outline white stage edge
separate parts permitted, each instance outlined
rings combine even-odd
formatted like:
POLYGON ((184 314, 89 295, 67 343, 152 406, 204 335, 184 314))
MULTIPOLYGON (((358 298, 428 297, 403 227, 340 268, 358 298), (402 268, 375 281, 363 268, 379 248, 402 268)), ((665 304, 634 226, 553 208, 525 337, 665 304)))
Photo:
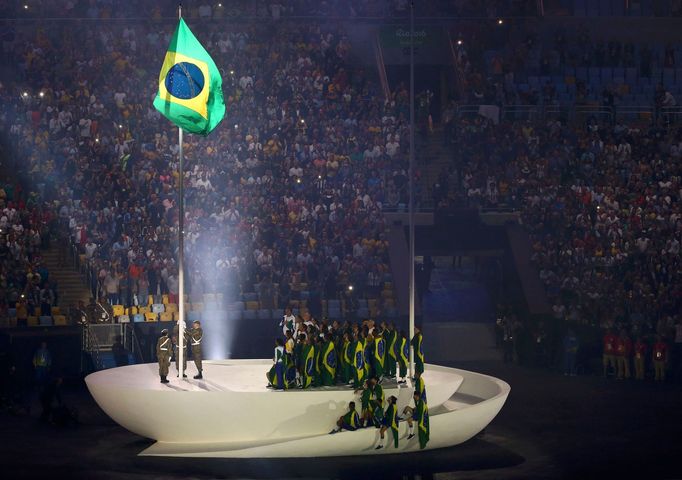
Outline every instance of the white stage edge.
MULTIPOLYGON (((419 450, 417 437, 407 441, 407 423, 401 421, 399 446, 396 450, 391 442, 387 442, 387 449, 375 450, 380 432, 373 428, 328 435, 337 419, 346 412, 349 401, 356 400, 359 410, 359 397, 349 388, 333 387, 305 390, 274 391, 266 388, 266 373, 272 365, 271 360, 224 360, 204 362, 204 380, 178 379, 172 366, 168 385, 159 383, 157 364, 135 365, 100 371, 86 377, 86 384, 98 404, 113 420, 132 432, 157 441, 140 455, 161 456, 244 458, 338 456, 399 453, 419 450)), ((430 414, 430 439, 426 450, 456 445, 470 439, 488 425, 501 409, 510 392, 510 386, 501 380, 473 372, 427 364, 424 375, 430 414)), ((386 397, 394 394, 398 399, 399 411, 412 402, 412 389, 410 385, 398 388, 394 383, 384 387, 386 397)), ((193 375, 194 371, 190 363, 188 375, 193 375)))

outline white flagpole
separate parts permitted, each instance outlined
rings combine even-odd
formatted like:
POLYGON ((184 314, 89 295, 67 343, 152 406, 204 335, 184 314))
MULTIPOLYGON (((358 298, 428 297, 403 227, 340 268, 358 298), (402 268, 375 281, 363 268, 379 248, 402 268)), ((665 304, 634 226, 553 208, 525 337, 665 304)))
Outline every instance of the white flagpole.
MULTIPOLYGON (((414 1, 410 1, 410 128, 409 173, 409 259, 410 263, 409 270, 409 342, 414 337, 415 331, 415 250, 414 206, 414 161, 415 147, 414 90, 414 1)), ((414 364, 414 352, 412 346, 409 349, 409 375, 413 378, 414 364)))
MULTIPOLYGON (((178 331, 178 362, 179 378, 182 379, 184 374, 184 364, 185 348, 184 333, 185 329, 184 294, 184 180, 183 131, 181 127, 178 128, 179 150, 179 177, 178 210, 179 215, 178 226, 178 302, 179 306, 178 331)), ((178 10, 180 20, 182 17, 182 6, 180 4, 178 10)))

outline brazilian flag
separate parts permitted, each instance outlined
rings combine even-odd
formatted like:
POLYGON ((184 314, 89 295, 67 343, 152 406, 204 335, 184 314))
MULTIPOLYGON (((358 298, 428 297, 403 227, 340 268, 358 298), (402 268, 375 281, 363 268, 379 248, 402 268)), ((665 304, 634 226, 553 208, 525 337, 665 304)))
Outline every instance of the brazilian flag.
POLYGON ((398 424, 399 420, 398 419, 397 409, 395 404, 389 403, 384 413, 385 425, 390 427, 393 436, 395 448, 398 448, 399 433, 398 424))
POLYGON ((213 60, 196 38, 184 21, 181 18, 172 38, 160 72, 158 93, 153 102, 154 107, 169 120, 179 127, 190 133, 206 136, 220 123, 224 116, 225 110, 220 73, 213 60))
POLYGON ((337 363, 336 352, 333 342, 329 341, 322 346, 322 355, 321 359, 322 363, 322 369, 321 374, 322 380, 322 384, 326 386, 330 386, 334 384, 337 363))
POLYGON ((310 387, 314 379, 316 369, 315 364, 315 350, 313 345, 306 344, 303 349, 303 366, 302 385, 304 389, 310 387))

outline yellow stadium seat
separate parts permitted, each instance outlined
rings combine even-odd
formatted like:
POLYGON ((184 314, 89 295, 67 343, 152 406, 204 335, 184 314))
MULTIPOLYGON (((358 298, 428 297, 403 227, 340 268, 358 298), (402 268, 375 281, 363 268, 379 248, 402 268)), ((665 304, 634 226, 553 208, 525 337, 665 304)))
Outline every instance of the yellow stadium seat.
POLYGON ((194 311, 199 311, 199 312, 203 311, 203 304, 202 302, 198 302, 196 303, 192 303, 191 310, 194 311))
POLYGON ((159 320, 163 322, 169 322, 173 320, 173 316, 171 312, 162 312, 160 315, 160 316, 159 320))
POLYGON ((132 306, 125 309, 125 314, 132 316, 138 313, 138 309, 136 306, 132 306))
POLYGON ((157 320, 157 314, 152 312, 149 312, 145 313, 145 320, 148 322, 156 322, 157 320))
POLYGON ((145 314, 150 311, 148 306, 139 306, 138 309, 138 313, 141 314, 145 314))
POLYGON ((27 325, 30 326, 37 326, 39 325, 39 321, 37 316, 28 316, 27 319, 27 325))
POLYGON ((56 306, 52 306, 54 307, 51 307, 51 313, 53 316, 61 314, 60 307, 56 306))
POLYGON ((113 305, 113 314, 116 318, 117 317, 124 314, 125 310, 125 307, 122 305, 113 305))
POLYGON ((179 321, 179 313, 178 311, 174 311, 173 313, 172 311, 172 317, 173 321, 179 321))
POLYGON ((162 297, 162 303, 165 305, 169 303, 169 296, 167 294, 163 294, 162 297))
POLYGON ((65 326, 67 325, 66 316, 62 315, 53 315, 54 325, 57 326, 65 326))
POLYGON ((170 313, 177 312, 178 310, 178 305, 174 303, 170 303, 166 305, 165 311, 170 313))
POLYGON ((153 295, 148 295, 147 304, 148 305, 152 305, 154 303, 154 299, 153 295))
POLYGON ((257 301, 247 301, 246 304, 246 309, 249 310, 258 310, 259 308, 259 302, 257 301))

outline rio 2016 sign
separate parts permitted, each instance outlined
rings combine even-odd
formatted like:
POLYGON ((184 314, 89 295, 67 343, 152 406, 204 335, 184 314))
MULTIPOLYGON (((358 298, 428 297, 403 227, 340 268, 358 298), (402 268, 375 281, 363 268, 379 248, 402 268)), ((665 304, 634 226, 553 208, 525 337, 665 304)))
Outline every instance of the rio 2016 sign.
MULTIPOLYGON (((410 46, 410 28, 403 26, 386 26, 381 28, 380 32, 380 36, 382 47, 387 48, 401 48, 410 46)), ((442 31, 440 28, 428 27, 422 27, 414 29, 414 46, 424 46, 433 45, 440 41, 442 37, 442 31)))

